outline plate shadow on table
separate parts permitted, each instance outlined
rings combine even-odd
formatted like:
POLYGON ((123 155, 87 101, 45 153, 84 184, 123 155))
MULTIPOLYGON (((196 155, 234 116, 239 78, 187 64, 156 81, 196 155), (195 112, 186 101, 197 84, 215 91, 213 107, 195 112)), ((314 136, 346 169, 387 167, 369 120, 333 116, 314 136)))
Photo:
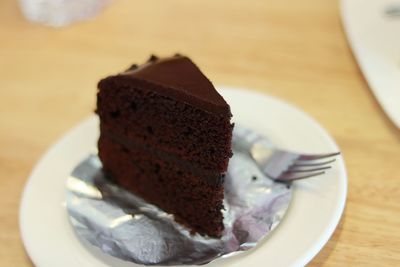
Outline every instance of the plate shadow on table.
POLYGON ((381 106, 378 101, 375 97, 372 91, 369 87, 367 82, 363 76, 363 78, 364 82, 368 88, 367 93, 372 100, 373 104, 374 102, 375 110, 377 110, 379 112, 380 116, 384 122, 384 123, 387 127, 400 142, 400 130, 388 116, 381 106))
POLYGON ((36 267, 25 250, 24 251, 25 261, 27 265, 27 266, 36 267))
POLYGON ((336 246, 340 240, 340 236, 341 236, 346 219, 346 207, 339 223, 334 232, 329 240, 319 253, 315 256, 307 266, 312 267, 322 267, 329 258, 334 250, 335 250, 336 246))

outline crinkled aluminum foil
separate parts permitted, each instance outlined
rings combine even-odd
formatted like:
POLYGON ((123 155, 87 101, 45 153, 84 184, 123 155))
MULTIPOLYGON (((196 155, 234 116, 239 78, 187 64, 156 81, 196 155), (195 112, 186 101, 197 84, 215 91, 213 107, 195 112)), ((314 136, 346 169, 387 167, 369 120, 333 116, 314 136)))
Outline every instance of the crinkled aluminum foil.
MULTIPOLYGON (((71 223, 77 235, 108 254, 120 259, 146 265, 197 265, 207 263, 221 256, 226 257, 253 248, 280 223, 289 205, 292 191, 289 185, 275 182, 265 176, 261 172, 248 153, 240 151, 234 148, 234 154, 230 161, 227 175, 225 179, 224 220, 225 230, 221 239, 210 238, 198 235, 191 235, 187 229, 174 221, 172 215, 166 213, 107 180, 102 171, 101 163, 96 155, 91 155, 76 167, 67 181, 67 206, 71 223)), ((236 140, 234 146, 240 145, 236 140)), ((250 134, 247 130, 242 134, 250 134)), ((242 136, 245 142, 247 136, 242 136)))

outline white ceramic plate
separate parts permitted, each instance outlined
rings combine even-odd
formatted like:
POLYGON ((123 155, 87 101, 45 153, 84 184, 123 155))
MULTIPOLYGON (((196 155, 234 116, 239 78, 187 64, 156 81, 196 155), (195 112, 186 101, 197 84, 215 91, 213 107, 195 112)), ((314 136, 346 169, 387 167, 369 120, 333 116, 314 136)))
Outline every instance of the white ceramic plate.
MULTIPOLYGON (((135 264, 124 262, 92 249, 88 250, 77 238, 69 222, 65 205, 65 181, 71 170, 95 148, 98 136, 98 117, 92 116, 70 131, 47 152, 34 169, 25 188, 20 209, 20 225, 23 242, 30 257, 37 267, 62 267, 81 266, 106 267, 139 266, 135 264)), ((254 250, 226 259, 219 259, 207 265, 211 267, 238 266, 303 266, 313 258, 329 239, 339 221, 344 208, 347 188, 347 177, 343 157, 338 157, 332 168, 323 176, 296 182, 292 201, 286 216, 276 230, 254 250)), ((298 109, 280 100, 268 96, 233 88, 220 88, 221 93, 230 105, 235 121, 246 127, 256 130, 268 137, 279 146, 293 150, 312 153, 332 152, 339 150, 333 139, 329 135, 317 122, 298 109)))

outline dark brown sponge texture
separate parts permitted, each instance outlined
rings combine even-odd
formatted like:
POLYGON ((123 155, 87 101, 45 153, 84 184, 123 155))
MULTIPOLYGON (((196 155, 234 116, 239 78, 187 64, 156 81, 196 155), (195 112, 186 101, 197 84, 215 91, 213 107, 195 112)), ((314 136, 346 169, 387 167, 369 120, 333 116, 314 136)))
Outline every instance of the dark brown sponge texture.
POLYGON ((176 220, 188 226, 200 234, 207 234, 211 236, 219 236, 223 229, 221 212, 223 195, 223 186, 222 182, 218 184, 208 184, 206 180, 194 174, 156 156, 145 149, 131 147, 128 149, 105 136, 101 135, 99 142, 100 157, 106 171, 114 182, 126 189, 133 192, 166 211, 174 214, 176 220))
POLYGON ((213 237, 220 237, 224 228, 222 211, 223 207, 224 176, 232 153, 231 149, 232 129, 230 108, 205 77, 195 72, 201 72, 189 59, 176 56, 170 59, 151 62, 130 72, 108 77, 99 82, 97 98, 97 113, 100 119, 100 137, 98 143, 99 156, 105 171, 115 183, 174 215, 177 221, 189 227, 194 232, 213 237), (157 74, 152 64, 156 64, 157 70, 168 73, 179 64, 173 86, 196 84, 195 88, 175 88, 138 78, 139 74, 146 77, 157 74), (204 80, 194 81, 188 79, 189 76, 204 80), (192 74, 186 77, 181 77, 179 73, 192 74))
POLYGON ((101 82, 98 97, 98 112, 100 116, 103 129, 109 130, 131 139, 154 146, 160 150, 178 155, 184 160, 191 161, 205 169, 222 172, 226 171, 229 159, 232 155, 230 142, 232 131, 232 126, 229 119, 222 115, 215 115, 203 110, 195 108, 187 104, 142 88, 135 88, 127 84, 116 83, 112 78, 101 82))

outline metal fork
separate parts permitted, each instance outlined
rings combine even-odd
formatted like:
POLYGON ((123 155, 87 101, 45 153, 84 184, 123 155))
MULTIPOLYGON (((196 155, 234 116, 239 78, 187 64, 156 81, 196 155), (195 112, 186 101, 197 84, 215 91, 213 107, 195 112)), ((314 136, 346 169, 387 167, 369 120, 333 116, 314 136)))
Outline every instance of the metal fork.
POLYGON ((317 154, 301 154, 276 148, 268 139, 251 130, 235 125, 233 133, 233 143, 234 149, 250 155, 263 173, 271 179, 282 182, 290 182, 296 180, 308 178, 324 174, 327 169, 331 168, 331 163, 335 161, 334 157, 340 154, 340 152, 317 154))

